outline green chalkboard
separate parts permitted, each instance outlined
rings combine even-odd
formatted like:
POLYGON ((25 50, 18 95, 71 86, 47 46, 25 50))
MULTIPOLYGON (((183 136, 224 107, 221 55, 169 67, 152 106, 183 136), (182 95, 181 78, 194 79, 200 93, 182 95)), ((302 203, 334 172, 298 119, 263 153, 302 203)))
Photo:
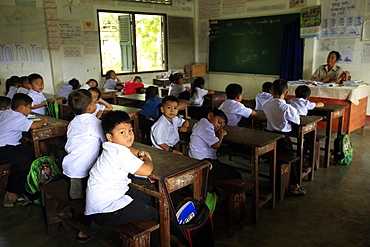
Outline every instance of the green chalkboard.
POLYGON ((273 75, 278 75, 280 72, 280 62, 283 43, 284 24, 289 23, 299 18, 299 14, 291 14, 287 15, 282 15, 259 17, 237 19, 221 20, 209 20, 211 30, 209 37, 210 42, 209 51, 209 71, 222 72, 245 73, 273 75))

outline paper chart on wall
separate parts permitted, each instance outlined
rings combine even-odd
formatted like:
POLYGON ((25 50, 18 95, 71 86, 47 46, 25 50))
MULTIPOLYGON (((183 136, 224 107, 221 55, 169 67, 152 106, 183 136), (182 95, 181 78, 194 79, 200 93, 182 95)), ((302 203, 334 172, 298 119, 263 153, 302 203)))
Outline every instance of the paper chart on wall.
POLYGON ((57 7, 56 0, 45 0, 44 7, 45 8, 46 22, 48 37, 48 42, 49 50, 52 51, 59 51, 61 44, 60 36, 59 31, 59 23, 57 7))
POLYGON ((68 46, 64 47, 64 56, 65 58, 76 57, 81 57, 82 53, 81 55, 81 47, 77 46, 73 47, 71 46, 68 46))
POLYGON ((362 50, 361 63, 370 63, 370 42, 362 42, 362 50))
POLYGON ((352 64, 353 62, 353 52, 351 51, 339 51, 339 52, 341 56, 340 60, 336 63, 341 64, 352 64))
POLYGON ((207 1, 199 1, 199 19, 214 19, 219 18, 220 14, 220 0, 209 0, 207 1))
POLYGON ((82 38, 81 21, 77 19, 73 19, 69 20, 65 19, 60 19, 59 21, 60 33, 60 37, 63 45, 78 45, 82 44, 82 38))
POLYGON ((73 17, 78 18, 79 16, 79 0, 64 0, 63 2, 62 0, 63 16, 66 17, 73 17))
POLYGON ((247 7, 247 12, 254 12, 269 11, 280 10, 288 8, 286 3, 279 3, 277 4, 272 4, 259 6, 255 6, 247 7))
POLYGON ((240 14, 245 12, 246 10, 246 0, 223 0, 222 5, 222 14, 226 15, 227 14, 240 14))
POLYGON ((319 49, 317 50, 322 51, 330 51, 335 50, 336 44, 336 39, 320 39, 319 42, 319 49))
POLYGON ((355 49, 355 39, 350 38, 346 39, 347 38, 337 39, 337 49, 340 51, 354 51, 355 49))
POLYGON ((43 57, 42 46, 38 44, 0 44, 0 62, 8 63, 19 62, 33 62, 31 63, 43 62, 43 57))

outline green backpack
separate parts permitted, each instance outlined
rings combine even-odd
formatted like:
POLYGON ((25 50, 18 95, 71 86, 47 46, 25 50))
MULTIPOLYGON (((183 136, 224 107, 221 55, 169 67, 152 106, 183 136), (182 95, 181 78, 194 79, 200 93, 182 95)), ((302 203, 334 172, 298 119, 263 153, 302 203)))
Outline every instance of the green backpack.
POLYGON ((26 187, 26 191, 31 195, 30 198, 34 204, 41 205, 41 194, 39 189, 40 185, 46 184, 58 178, 62 174, 60 170, 51 157, 47 156, 43 156, 33 161, 31 165, 30 170, 27 176, 26 187))
POLYGON ((56 100, 52 102, 47 101, 45 107, 45 115, 48 116, 59 119, 59 106, 56 100))
POLYGON ((334 140, 334 164, 337 165, 348 165, 351 163, 353 156, 353 148, 350 140, 348 135, 346 133, 345 135, 341 135, 334 140))

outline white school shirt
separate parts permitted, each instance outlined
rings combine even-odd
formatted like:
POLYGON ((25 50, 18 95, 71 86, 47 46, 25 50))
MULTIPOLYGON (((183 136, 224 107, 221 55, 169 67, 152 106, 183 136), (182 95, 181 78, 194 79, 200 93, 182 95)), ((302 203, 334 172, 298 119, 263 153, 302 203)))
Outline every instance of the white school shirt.
POLYGON ((81 86, 79 89, 86 89, 87 90, 91 87, 86 83, 82 85, 81 86))
POLYGON ((30 90, 26 88, 22 87, 19 87, 17 91, 17 93, 19 93, 28 94, 30 90))
POLYGON ((267 102, 264 107, 264 112, 266 116, 267 120, 267 131, 271 131, 290 132, 292 129, 290 121, 296 124, 300 124, 300 118, 296 109, 292 106, 286 103, 286 101, 282 99, 274 98, 271 102, 267 102))
POLYGON ((264 107, 265 103, 272 101, 273 97, 270 93, 264 92, 257 94, 256 99, 255 97, 256 105, 255 110, 263 110, 263 105, 264 107))
POLYGON ((241 103, 231 99, 228 99, 222 103, 218 109, 223 111, 227 117, 228 119, 228 125, 231 126, 237 126, 242 117, 248 118, 251 115, 252 111, 250 108, 248 108, 241 103))
MULTIPOLYGON (((32 106, 40 104, 44 101, 46 101, 46 99, 42 92, 37 92, 32 89, 31 89, 28 94, 33 100, 32 105, 32 106)), ((32 109, 32 112, 43 115, 45 115, 45 106, 35 109, 32 109)))
POLYGON ((98 112, 100 111, 104 111, 104 110, 106 107, 102 104, 97 103, 96 106, 96 111, 95 109, 94 113, 91 113, 95 116, 97 116, 98 112))
POLYGON ((294 107, 296 109, 297 109, 299 115, 303 115, 306 116, 308 112, 308 110, 311 110, 315 108, 316 107, 316 103, 310 101, 302 98, 294 98, 290 100, 289 101, 288 103, 294 107))
POLYGON ((195 158, 201 160, 209 158, 210 159, 217 159, 217 154, 216 156, 217 149, 212 148, 212 145, 219 141, 219 138, 215 134, 215 130, 213 124, 209 122, 206 118, 202 118, 200 121, 193 126, 192 133, 190 137, 190 141, 189 148, 190 146, 189 155, 190 157, 195 158))
POLYGON ((16 94, 18 90, 19 89, 13 86, 10 86, 8 94, 5 96, 12 99, 14 95, 15 94, 16 94))
POLYGON ((190 100, 190 104, 197 105, 203 105, 204 100, 204 96, 208 94, 208 90, 203 89, 198 87, 195 88, 195 93, 193 95, 190 100))
POLYGON ((110 78, 106 80, 103 86, 104 88, 111 89, 115 89, 116 85, 117 85, 117 81, 110 78))
POLYGON ((151 128, 151 140, 153 144, 153 147, 155 147, 159 149, 163 149, 158 145, 161 144, 167 144, 167 145, 172 147, 176 145, 180 140, 178 130, 183 124, 185 120, 176 116, 172 119, 172 123, 171 123, 166 119, 164 115, 162 115, 155 123, 151 128))
POLYGON ((172 96, 176 96, 174 97, 178 98, 180 94, 181 93, 183 92, 186 91, 186 88, 182 85, 177 84, 173 83, 172 82, 169 86, 169 91, 168 95, 172 96))
POLYGON ((103 142, 103 151, 90 171, 86 193, 86 202, 85 215, 90 215, 92 214, 113 212, 123 208, 134 200, 125 193, 129 190, 128 184, 132 182, 128 177, 128 173, 135 174, 144 162, 131 153, 131 152, 127 147, 111 142, 103 142))
POLYGON ((69 123, 67 133, 67 141, 65 148, 67 154, 64 158, 62 164, 64 174, 71 178, 83 178, 88 176, 88 172, 95 162, 99 154, 101 143, 105 141, 105 138, 101 126, 101 121, 91 114, 85 113, 86 114, 76 115, 73 120, 69 123))
POLYGON ((22 113, 14 111, 12 109, 8 109, 1 112, 0 117, 0 147, 4 146, 9 145, 15 146, 21 144, 20 141, 22 137, 22 132, 29 130, 33 122, 25 117, 22 113))
POLYGON ((73 89, 72 84, 71 86, 68 82, 64 83, 63 85, 58 92, 57 95, 60 96, 64 97, 67 101, 68 99, 69 94, 73 91, 73 89))

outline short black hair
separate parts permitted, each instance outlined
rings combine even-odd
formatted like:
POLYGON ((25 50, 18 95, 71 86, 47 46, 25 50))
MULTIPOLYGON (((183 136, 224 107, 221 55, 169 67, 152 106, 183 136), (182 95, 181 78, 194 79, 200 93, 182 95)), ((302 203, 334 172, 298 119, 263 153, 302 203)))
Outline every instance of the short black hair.
POLYGON ((13 97, 11 103, 11 109, 14 110, 18 109, 19 107, 23 105, 23 106, 27 106, 32 104, 33 100, 29 95, 21 93, 15 93, 13 97))
POLYGON ((111 73, 115 73, 115 71, 113 70, 108 70, 106 73, 106 79, 109 79, 111 74, 111 73))
POLYGON ((126 112, 122 111, 110 111, 108 112, 102 116, 102 120, 101 124, 102 128, 104 134, 110 133, 111 134, 114 128, 118 125, 122 123, 130 123, 131 125, 131 120, 129 115, 126 112))
POLYGON ((68 97, 68 105, 71 110, 74 114, 79 115, 86 113, 87 109, 89 105, 92 101, 92 97, 91 93, 87 90, 83 89, 79 89, 71 92, 68 97))
POLYGON ((341 57, 340 53, 337 51, 332 51, 327 55, 330 56, 330 54, 335 54, 337 59, 335 60, 340 61, 341 57))
POLYGON ((132 81, 134 81, 138 79, 142 80, 143 79, 139 76, 134 76, 132 79, 132 81))
POLYGON ((229 124, 228 123, 228 119, 226 115, 223 111, 216 108, 212 110, 209 112, 213 114, 213 116, 218 116, 225 120, 225 125, 229 124))
POLYGON ((73 90, 78 89, 78 87, 80 84, 80 83, 76 78, 72 78, 74 79, 71 79, 68 83, 72 86, 73 90))
POLYGON ((91 87, 87 90, 89 91, 93 91, 97 93, 98 93, 98 98, 99 100, 101 96, 101 92, 99 88, 95 87, 91 87))
POLYGON ((306 85, 301 85, 296 88, 295 93, 296 98, 300 98, 307 99, 311 94, 311 89, 306 85))
POLYGON ((180 73, 178 72, 173 73, 175 74, 170 74, 169 78, 170 82, 175 83, 176 83, 181 79, 185 77, 180 73))
POLYGON ((194 79, 193 86, 195 87, 199 87, 199 88, 206 83, 205 82, 205 81, 203 77, 198 77, 194 79))
POLYGON ((234 83, 231 83, 233 84, 229 84, 226 88, 225 90, 227 98, 227 99, 231 99, 235 100, 241 93, 242 95, 242 86, 238 84, 234 83))
POLYGON ((278 79, 273 82, 272 89, 276 95, 280 96, 284 94, 288 89, 288 86, 287 81, 286 81, 283 79, 278 79))
POLYGON ((28 77, 28 80, 30 84, 35 80, 38 79, 43 79, 43 78, 40 74, 34 73, 32 75, 31 73, 28 77))
POLYGON ((19 86, 20 82, 21 82, 19 77, 17 76, 12 76, 6 80, 6 95, 9 91, 11 86, 12 86, 16 87, 18 83, 19 86))
POLYGON ((21 86, 26 86, 24 85, 29 84, 28 77, 29 76, 21 76, 20 78, 20 82, 21 86))
POLYGON ((157 97, 155 96, 160 94, 159 93, 158 87, 152 86, 150 86, 146 89, 145 94, 145 100, 148 100, 152 98, 157 97))
POLYGON ((5 108, 5 109, 9 107, 11 104, 11 99, 8 97, 4 96, 0 96, 0 109, 5 108))
POLYGON ((163 106, 168 102, 177 102, 179 105, 179 100, 174 96, 167 96, 162 99, 162 103, 161 106, 163 106))
POLYGON ((98 83, 97 80, 96 80, 92 78, 90 79, 85 83, 87 84, 92 81, 94 81, 96 83, 96 87, 98 87, 98 83))
POLYGON ((264 83, 263 83, 262 87, 262 91, 267 93, 271 93, 270 92, 272 88, 272 82, 266 82, 264 83))

